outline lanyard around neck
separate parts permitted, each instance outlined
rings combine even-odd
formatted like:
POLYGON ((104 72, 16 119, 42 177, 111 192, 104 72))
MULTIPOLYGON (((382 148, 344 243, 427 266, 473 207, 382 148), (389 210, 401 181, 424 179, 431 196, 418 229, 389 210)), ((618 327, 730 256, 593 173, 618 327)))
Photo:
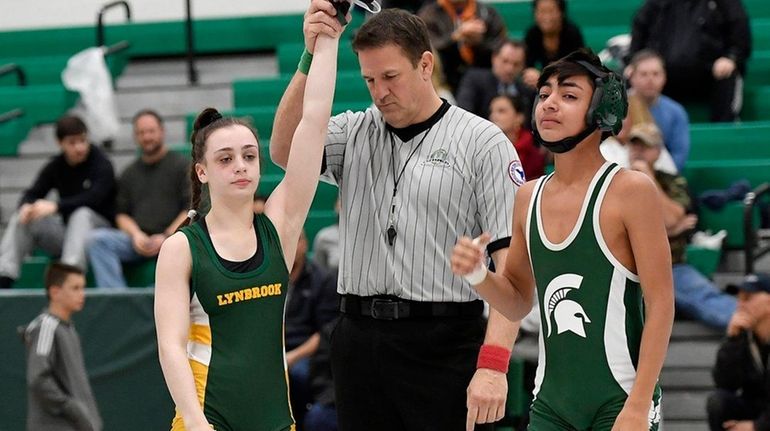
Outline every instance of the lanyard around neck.
POLYGON ((395 156, 395 140, 391 131, 390 136, 392 150, 391 153, 391 166, 394 179, 393 193, 391 200, 391 205, 387 231, 387 241, 389 245, 393 246, 397 234, 395 228, 395 216, 396 198, 398 185, 402 177, 409 162, 424 142, 432 127, 432 125, 425 133, 419 142, 411 152, 407 158, 398 175, 396 175, 395 156))

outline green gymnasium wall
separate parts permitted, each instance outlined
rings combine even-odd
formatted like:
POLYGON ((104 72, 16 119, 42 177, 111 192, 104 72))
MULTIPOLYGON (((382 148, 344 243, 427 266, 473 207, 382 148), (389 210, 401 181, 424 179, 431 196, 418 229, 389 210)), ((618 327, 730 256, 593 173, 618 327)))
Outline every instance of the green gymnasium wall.
MULTIPOLYGON (((88 290, 85 308, 73 318, 80 336, 89 377, 107 431, 167 430, 174 414, 173 404, 164 382, 158 359, 153 313, 153 289, 133 289, 122 292, 88 290)), ((0 292, 0 345, 2 349, 0 364, 0 431, 24 431, 26 417, 25 348, 15 328, 30 322, 47 305, 44 290, 0 292)))

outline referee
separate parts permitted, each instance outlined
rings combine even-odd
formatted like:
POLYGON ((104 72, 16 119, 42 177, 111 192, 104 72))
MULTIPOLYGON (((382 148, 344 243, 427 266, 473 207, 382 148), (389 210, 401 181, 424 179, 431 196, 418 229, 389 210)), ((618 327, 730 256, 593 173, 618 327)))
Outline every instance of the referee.
MULTIPOLYGON (((457 238, 488 232, 492 238, 486 249, 496 263, 504 262, 510 238, 514 193, 524 179, 515 149, 496 125, 440 100, 430 82, 434 61, 425 25, 419 18, 401 10, 386 9, 365 22, 352 41, 376 109, 344 113, 330 119, 322 169, 323 180, 339 185, 341 205, 339 286, 342 316, 333 332, 331 352, 339 426, 341 431, 450 430, 474 429, 474 423, 489 424, 503 417, 507 392, 507 364, 518 326, 493 311, 487 326, 482 316, 483 304, 468 282, 454 275, 448 262, 457 238)), ((270 142, 271 156, 276 163, 285 167, 292 137, 301 116, 308 56, 303 54, 303 61, 280 102, 270 142)), ((317 34, 343 31, 328 0, 313 0, 304 23, 306 51, 312 52, 317 34)))

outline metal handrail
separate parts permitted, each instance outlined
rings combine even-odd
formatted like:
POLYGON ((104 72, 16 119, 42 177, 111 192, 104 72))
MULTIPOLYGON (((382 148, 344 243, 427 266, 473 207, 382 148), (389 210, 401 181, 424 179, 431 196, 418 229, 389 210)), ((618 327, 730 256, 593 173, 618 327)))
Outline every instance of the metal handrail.
POLYGON ((11 73, 15 73, 17 77, 19 86, 26 86, 27 84, 26 75, 23 70, 18 64, 14 63, 11 63, 0 66, 0 76, 2 76, 11 73))
POLYGON ((770 251, 770 246, 760 250, 755 250, 757 240, 757 236, 753 226, 753 216, 755 204, 760 197, 770 192, 770 183, 763 183, 745 195, 743 202, 744 204, 744 243, 745 265, 745 274, 751 274, 754 270, 754 260, 770 251))
POLYGON ((125 50, 130 47, 130 42, 123 40, 105 48, 104 53, 105 57, 125 50))
POLYGON ((127 1, 119 1, 115 1, 104 5, 99 12, 97 18, 97 27, 96 46, 103 46, 105 42, 104 28, 103 17, 108 10, 118 6, 123 6, 126 13, 126 20, 131 23, 131 10, 130 6, 127 1))
POLYGON ((187 62, 188 80, 191 85, 198 85, 198 74, 195 65, 195 57, 194 38, 191 3, 191 0, 186 0, 186 26, 185 24, 186 34, 187 62))
POLYGON ((4 123, 11 120, 18 118, 24 115, 24 110, 20 108, 18 108, 7 112, 1 113, 0 114, 0 123, 4 123))

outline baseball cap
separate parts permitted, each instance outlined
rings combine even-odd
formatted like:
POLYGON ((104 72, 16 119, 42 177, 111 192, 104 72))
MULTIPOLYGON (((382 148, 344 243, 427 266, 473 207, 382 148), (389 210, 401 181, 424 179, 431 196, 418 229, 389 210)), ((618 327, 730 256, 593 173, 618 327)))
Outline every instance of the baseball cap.
POLYGON ((663 140, 660 130, 655 124, 647 122, 649 123, 642 123, 632 126, 628 138, 630 142, 635 139, 648 146, 653 147, 662 146, 663 140))
POLYGON ((735 293, 740 291, 749 292, 761 292, 770 293, 770 275, 763 273, 758 273, 756 274, 750 274, 746 275, 741 283, 737 285, 728 285, 726 289, 728 292, 735 293))

